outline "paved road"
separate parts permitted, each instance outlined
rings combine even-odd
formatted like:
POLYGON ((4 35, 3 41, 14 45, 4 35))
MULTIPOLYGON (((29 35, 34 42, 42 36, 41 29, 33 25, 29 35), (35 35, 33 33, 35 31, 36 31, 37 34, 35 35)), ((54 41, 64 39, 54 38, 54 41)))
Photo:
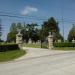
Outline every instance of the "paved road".
POLYGON ((0 75, 75 75, 75 52, 73 51, 67 52, 69 51, 53 51, 55 50, 51 51, 53 50, 50 51, 47 49, 31 48, 23 48, 26 49, 28 53, 24 56, 20 58, 10 62, 0 63, 0 75))

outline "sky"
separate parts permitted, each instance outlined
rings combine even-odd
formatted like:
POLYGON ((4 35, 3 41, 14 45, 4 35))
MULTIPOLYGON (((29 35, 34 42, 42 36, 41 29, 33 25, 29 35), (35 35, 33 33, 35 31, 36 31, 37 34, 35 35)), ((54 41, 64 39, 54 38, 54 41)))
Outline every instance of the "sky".
POLYGON ((11 24, 11 23, 15 22, 16 23, 20 22, 22 23, 26 22, 24 23, 33 23, 31 22, 38 23, 40 25, 42 25, 43 21, 45 21, 45 19, 47 19, 51 17, 53 17, 57 20, 56 21, 60 22, 59 23, 60 32, 63 36, 63 31, 64 33, 64 37, 66 40, 70 29, 72 28, 72 24, 74 24, 75 22, 75 0, 0 0, 0 16, 1 22, 3 29, 2 34, 3 32, 2 39, 5 40, 6 40, 7 34, 9 31, 11 24), (15 14, 17 16, 21 16, 25 18, 19 18, 13 17, 1 16, 3 15, 6 14, 10 15, 15 14), (63 30, 63 24, 64 25, 64 32, 63 30), (64 19, 62 22, 62 18, 64 19), (30 16, 33 18, 28 17, 30 16), (41 19, 43 20, 40 20, 41 19))

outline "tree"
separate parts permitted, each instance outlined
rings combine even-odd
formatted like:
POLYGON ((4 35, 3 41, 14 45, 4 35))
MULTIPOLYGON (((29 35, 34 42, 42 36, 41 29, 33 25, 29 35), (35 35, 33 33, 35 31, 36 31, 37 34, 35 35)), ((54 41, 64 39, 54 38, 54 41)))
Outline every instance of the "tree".
POLYGON ((7 41, 10 42, 16 42, 16 33, 14 32, 9 32, 7 36, 7 41))
POLYGON ((32 38, 30 39, 35 42, 38 40, 37 30, 36 26, 39 26, 35 23, 31 23, 33 24, 27 24, 27 28, 28 38, 32 38))
POLYGON ((74 40, 75 38, 75 25, 73 23, 73 26, 71 30, 69 32, 68 37, 68 41, 71 42, 73 38, 74 40))
POLYGON ((32 37, 31 38, 33 42, 34 40, 35 44, 39 39, 39 34, 38 36, 39 30, 40 29, 35 28, 33 32, 32 33, 32 37))
POLYGON ((17 27, 16 23, 12 23, 10 27, 10 31, 7 35, 7 41, 10 42, 16 42, 16 37, 17 31, 17 27))
POLYGON ((56 21, 52 16, 50 19, 47 20, 49 21, 45 21, 42 26, 42 31, 43 39, 45 39, 49 34, 50 31, 53 36, 55 42, 57 40, 60 38, 60 40, 62 36, 60 35, 59 31, 58 22, 56 22, 56 21))
POLYGON ((17 31, 17 27, 16 23, 12 23, 10 27, 10 32, 15 31, 17 31))
POLYGON ((22 30, 23 27, 21 23, 19 23, 21 22, 17 23, 17 29, 22 30))
POLYGON ((28 32, 26 24, 24 22, 21 32, 23 36, 22 35, 23 41, 25 41, 27 43, 28 43, 29 37, 28 36, 28 32))
POLYGON ((20 22, 16 24, 17 23, 12 23, 10 28, 10 32, 9 32, 7 37, 9 41, 10 39, 10 42, 13 38, 14 42, 16 37, 15 35, 17 34, 17 29, 21 30, 21 32, 23 36, 23 41, 24 39, 27 43, 29 39, 30 39, 35 42, 39 40, 41 40, 41 42, 45 40, 49 34, 50 31, 53 35, 54 36, 54 40, 56 40, 62 38, 62 37, 59 32, 58 22, 52 17, 49 19, 47 20, 49 21, 45 21, 40 29, 36 28, 38 25, 37 23, 25 24, 25 22, 23 26, 20 22))
POLYGON ((20 22, 19 23, 12 23, 10 27, 10 32, 8 33, 8 35, 7 35, 7 41, 12 42, 13 41, 13 42, 16 42, 16 34, 18 33, 18 30, 23 30, 22 32, 24 33, 25 32, 21 23, 20 22), (24 31, 24 32, 23 31, 24 31))
POLYGON ((49 18, 47 23, 48 27, 47 25, 48 29, 51 33, 55 32, 59 32, 58 22, 56 22, 56 20, 52 17, 50 19, 49 18))

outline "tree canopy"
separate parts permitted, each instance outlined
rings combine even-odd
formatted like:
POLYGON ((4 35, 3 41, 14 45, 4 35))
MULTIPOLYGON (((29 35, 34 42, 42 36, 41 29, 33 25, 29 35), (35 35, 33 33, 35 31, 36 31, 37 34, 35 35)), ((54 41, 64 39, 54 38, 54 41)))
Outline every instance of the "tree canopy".
POLYGON ((68 37, 68 39, 71 43, 72 39, 75 39, 75 25, 73 23, 73 26, 69 32, 68 37))
POLYGON ((54 41, 57 41, 59 39, 63 39, 63 38, 60 34, 58 24, 58 22, 52 17, 47 20, 49 21, 45 21, 42 26, 42 33, 44 40, 49 34, 50 31, 53 36, 54 38, 54 41))
POLYGON ((36 42, 38 39, 37 31, 36 26, 39 26, 35 23, 29 24, 25 24, 24 22, 23 26, 21 23, 12 23, 10 27, 10 31, 7 36, 7 41, 12 42, 10 41, 14 41, 15 43, 16 39, 16 34, 18 33, 18 29, 19 31, 20 29, 23 36, 21 37, 23 37, 23 41, 29 42, 27 41, 31 38, 32 41, 36 42))
POLYGON ((54 41, 58 40, 59 39, 63 39, 63 38, 60 33, 59 27, 58 26, 58 22, 54 19, 56 18, 52 17, 50 18, 46 21, 44 21, 42 25, 39 26, 41 27, 40 30, 37 26, 39 25, 37 23, 25 24, 26 23, 23 24, 19 22, 20 23, 12 23, 10 29, 10 31, 7 36, 7 40, 10 41, 15 41, 16 39, 16 35, 19 29, 20 31, 21 29, 21 32, 23 36, 23 41, 29 42, 27 41, 30 39, 33 41, 31 42, 35 42, 39 40, 42 42, 48 37, 50 31, 54 37, 54 41))

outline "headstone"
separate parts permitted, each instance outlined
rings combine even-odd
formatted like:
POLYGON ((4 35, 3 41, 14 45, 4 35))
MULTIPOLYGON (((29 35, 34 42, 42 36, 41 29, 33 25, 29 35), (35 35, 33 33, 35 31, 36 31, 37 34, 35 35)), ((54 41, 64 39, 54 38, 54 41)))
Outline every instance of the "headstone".
POLYGON ((39 39, 36 43, 36 44, 40 44, 41 43, 39 39))
POLYGON ((30 45, 32 42, 32 40, 30 38, 28 42, 30 45))
POLYGON ((53 47, 53 37, 49 31, 48 41, 49 47, 49 49, 52 49, 53 47))
POLYGON ((61 39, 58 39, 58 43, 61 43, 61 39))

